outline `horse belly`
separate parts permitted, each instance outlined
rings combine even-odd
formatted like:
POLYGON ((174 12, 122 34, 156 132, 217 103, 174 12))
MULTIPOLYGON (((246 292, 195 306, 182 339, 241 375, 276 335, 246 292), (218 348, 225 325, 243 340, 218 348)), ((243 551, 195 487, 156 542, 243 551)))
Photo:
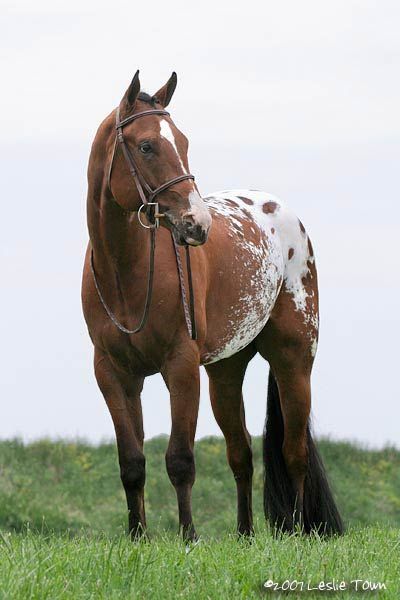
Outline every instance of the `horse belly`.
POLYGON ((209 314, 207 320, 207 338, 202 357, 202 364, 209 364, 232 356, 244 348, 254 340, 264 327, 272 311, 282 283, 283 275, 283 260, 279 239, 264 224, 258 221, 250 206, 242 202, 243 206, 230 196, 222 198, 218 195, 205 198, 213 216, 212 234, 209 240, 210 250, 214 257, 213 262, 214 275, 210 293, 209 314))

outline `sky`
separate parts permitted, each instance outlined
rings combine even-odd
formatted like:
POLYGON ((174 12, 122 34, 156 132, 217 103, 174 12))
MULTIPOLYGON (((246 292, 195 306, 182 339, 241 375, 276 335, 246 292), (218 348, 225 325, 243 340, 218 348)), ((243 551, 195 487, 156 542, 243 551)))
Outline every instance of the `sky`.
MULTIPOLYGON (((399 235, 400 65, 400 5, 392 0, 279 1, 162 2, 18 1, 2 0, 0 11, 0 64, 2 73, 0 159, 2 173, 0 257, 1 280, 0 311, 0 438, 19 436, 28 441, 41 437, 80 437, 96 442, 114 437, 112 423, 92 371, 92 347, 82 315, 80 300, 81 270, 88 237, 86 223, 86 169, 91 143, 99 123, 118 103, 138 67, 143 89, 153 94, 176 70, 179 84, 169 108, 175 122, 190 140, 190 165, 202 194, 229 188, 258 188, 277 195, 296 211, 310 234, 316 255, 321 299, 320 342, 313 373, 313 422, 316 435, 356 441, 374 447, 400 443, 399 342, 399 235)), ((266 405, 268 365, 257 356, 249 366, 244 391, 248 428, 254 436, 262 433, 266 405)), ((159 375, 147 379, 142 397, 146 439, 170 430, 169 398, 159 375)), ((210 408, 204 372, 197 437, 220 433, 210 408)))

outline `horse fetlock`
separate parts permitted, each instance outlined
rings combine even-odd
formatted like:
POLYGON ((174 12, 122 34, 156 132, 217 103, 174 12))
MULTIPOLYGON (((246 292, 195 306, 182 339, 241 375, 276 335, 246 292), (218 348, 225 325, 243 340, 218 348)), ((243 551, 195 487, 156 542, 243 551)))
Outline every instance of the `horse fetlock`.
POLYGON ((195 542, 199 539, 198 538, 193 522, 190 522, 186 524, 182 524, 180 528, 183 539, 186 542, 195 542))

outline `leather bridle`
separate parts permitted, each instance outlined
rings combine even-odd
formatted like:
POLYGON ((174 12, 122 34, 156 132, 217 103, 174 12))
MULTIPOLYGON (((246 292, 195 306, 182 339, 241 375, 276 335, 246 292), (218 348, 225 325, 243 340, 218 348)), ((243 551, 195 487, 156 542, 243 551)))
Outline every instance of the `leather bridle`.
MULTIPOLYGON (((138 326, 132 330, 123 326, 118 320, 105 301, 100 289, 95 273, 93 255, 93 247, 91 252, 90 263, 96 289, 100 300, 108 316, 120 331, 129 334, 139 333, 145 327, 151 302, 154 274, 155 240, 155 233, 159 226, 159 221, 164 215, 159 213, 158 202, 153 202, 156 196, 174 185, 183 181, 196 179, 192 174, 183 174, 169 180, 155 189, 150 186, 138 169, 130 149, 123 136, 123 128, 128 124, 140 118, 150 115, 164 115, 169 116, 168 112, 162 109, 150 109, 133 114, 121 120, 120 115, 120 105, 116 111, 116 121, 115 125, 116 133, 108 175, 108 187, 111 193, 111 178, 112 170, 118 143, 121 148, 130 172, 133 178, 142 203, 137 211, 139 223, 144 227, 150 230, 150 247, 149 266, 147 282, 147 289, 144 312, 138 326), (142 209, 145 209, 150 225, 144 224, 140 217, 142 209), (148 211, 153 206, 153 215, 148 211)), ((194 294, 189 250, 189 246, 185 245, 189 289, 190 309, 188 305, 184 280, 184 274, 178 246, 171 230, 171 235, 174 247, 185 319, 189 335, 193 340, 197 339, 194 302, 194 294)))
POLYGON ((169 112, 162 109, 152 109, 139 112, 129 116, 120 121, 120 107, 118 107, 116 113, 116 122, 115 126, 117 134, 115 141, 112 159, 110 165, 108 181, 110 187, 111 174, 116 148, 118 142, 122 150, 130 172, 135 182, 142 204, 146 207, 153 205, 158 213, 157 203, 153 202, 155 197, 172 186, 184 180, 193 180, 196 178, 191 174, 184 174, 171 179, 154 189, 147 183, 137 166, 130 150, 124 139, 123 132, 123 128, 128 124, 140 118, 151 115, 162 115, 169 116, 169 112))

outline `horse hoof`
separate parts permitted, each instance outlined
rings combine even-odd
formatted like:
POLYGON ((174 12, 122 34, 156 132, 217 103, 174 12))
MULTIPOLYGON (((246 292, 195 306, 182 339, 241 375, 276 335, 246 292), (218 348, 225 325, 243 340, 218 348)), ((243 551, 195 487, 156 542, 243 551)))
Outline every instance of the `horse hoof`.
POLYGON ((199 538, 198 537, 193 524, 190 524, 189 526, 183 527, 182 531, 183 539, 184 543, 197 542, 199 538))
POLYGON ((138 525, 130 529, 129 534, 131 541, 135 542, 144 541, 151 541, 147 532, 141 524, 138 525))
POLYGON ((252 543, 254 536, 254 531, 252 527, 248 527, 250 528, 241 528, 237 530, 237 534, 238 540, 243 541, 248 543, 252 543))

